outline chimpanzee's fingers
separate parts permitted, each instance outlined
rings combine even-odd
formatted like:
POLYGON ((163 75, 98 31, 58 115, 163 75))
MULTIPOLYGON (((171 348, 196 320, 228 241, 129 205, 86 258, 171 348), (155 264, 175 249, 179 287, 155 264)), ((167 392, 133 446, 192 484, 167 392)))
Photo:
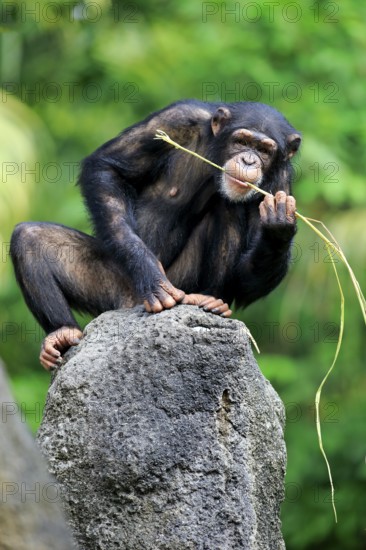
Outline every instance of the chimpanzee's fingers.
POLYGON ((161 298, 160 297, 160 301, 164 308, 166 309, 170 309, 175 306, 177 302, 176 302, 172 296, 168 295, 165 296, 167 297, 161 298))
POLYGON ((173 297, 160 287, 157 291, 146 298, 144 302, 146 310, 153 313, 158 313, 165 309, 169 309, 175 306, 176 302, 173 297))
POLYGON ((155 296, 160 302, 165 309, 169 309, 175 306, 176 302, 172 296, 166 290, 161 287, 157 292, 155 296))
POLYGON ((164 293, 162 296, 158 293, 158 297, 162 303, 165 308, 170 308, 174 306, 177 302, 181 302, 185 296, 185 292, 173 286, 165 276, 165 272, 161 262, 158 262, 160 270, 164 276, 164 280, 160 281, 159 286, 163 289, 164 293), (165 292, 169 296, 167 297, 165 296, 165 292))
POLYGON ((267 209, 265 204, 264 201, 262 201, 259 206, 260 216, 262 223, 266 224, 268 221, 267 209))
POLYGON ((39 359, 42 366, 47 370, 49 370, 55 367, 56 362, 55 358, 53 358, 47 354, 41 352, 39 359))
POLYGON ((194 295, 186 294, 184 298, 181 302, 181 304, 190 305, 197 305, 196 301, 191 297, 194 295))
POLYGON ((276 211, 277 217, 277 222, 280 223, 286 223, 286 200, 287 194, 283 191, 278 191, 275 196, 276 211))
POLYGON ((212 313, 221 315, 223 313, 229 310, 229 307, 227 303, 225 303, 220 306, 214 308, 210 310, 211 312, 212 313))
POLYGON ((200 301, 200 295, 194 294, 186 294, 181 302, 182 304, 191 305, 199 305, 200 301))
POLYGON ((168 280, 164 281, 161 281, 160 286, 163 290, 164 291, 173 298, 175 302, 181 302, 184 298, 185 294, 183 290, 178 289, 171 284, 168 280))
POLYGON ((219 316, 224 317, 230 317, 232 314, 232 310, 229 309, 227 310, 220 314, 222 315, 219 316))
MULTIPOLYGON (((54 356, 47 352, 46 352, 44 348, 42 346, 41 352, 39 356, 39 360, 43 368, 47 370, 51 370, 55 368, 58 362, 58 361, 62 360, 61 354, 57 359, 54 356)), ((53 350, 56 351, 57 353, 57 350, 53 350)))
POLYGON ((266 195, 264 199, 260 205, 260 210, 261 218, 263 223, 273 224, 276 218, 275 201, 274 197, 270 195, 266 195))
POLYGON ((202 294, 197 294, 193 293, 191 294, 186 294, 184 298, 181 303, 183 304, 194 305, 201 307, 207 302, 207 303, 213 299, 215 299, 211 296, 204 295, 202 294))
POLYGON ((46 350, 42 349, 40 354, 39 359, 42 365, 43 365, 44 362, 48 362, 50 364, 55 364, 57 359, 52 355, 44 351, 46 350))
POLYGON ((210 296, 199 294, 187 294, 182 303, 192 305, 197 305, 202 308, 206 311, 219 315, 223 317, 228 317, 233 313, 230 309, 228 304, 223 302, 223 300, 210 296))
MULTIPOLYGON (((210 296, 202 295, 202 297, 199 302, 198 305, 203 308, 204 307, 208 305, 212 302, 216 301, 216 299, 214 296, 210 296)), ((200 296, 199 294, 198 296, 200 296)))
POLYGON ((204 310, 214 314, 220 315, 224 317, 228 317, 233 313, 230 309, 228 304, 223 302, 223 300, 210 297, 210 301, 205 301, 202 305, 202 306, 204 310))
POLYGON ((150 312, 151 313, 157 313, 161 312, 164 308, 162 303, 161 302, 156 296, 152 295, 151 294, 144 302, 146 310, 150 312))
POLYGON ((296 206, 296 201, 294 197, 290 195, 288 195, 286 201, 286 218, 288 222, 293 223, 295 222, 296 216, 295 218, 296 206))
POLYGON ((191 293, 193 294, 186 294, 182 302, 183 304, 196 305, 200 307, 201 309, 204 305, 205 306, 211 302, 216 301, 216 298, 212 296, 209 296, 201 294, 197 294, 191 293))
POLYGON ((204 311, 209 311, 211 312, 216 309, 219 308, 224 305, 224 304, 223 300, 214 298, 214 299, 202 305, 201 307, 203 307, 204 311))
POLYGON ((71 346, 76 345, 80 342, 80 338, 82 337, 82 333, 79 328, 73 327, 62 327, 49 336, 54 336, 56 339, 55 345, 57 349, 64 349, 71 346))
POLYGON ((55 348, 55 344, 58 343, 54 340, 51 340, 46 338, 43 343, 42 347, 42 351, 43 351, 47 354, 55 358, 58 358, 61 354, 61 352, 55 348))

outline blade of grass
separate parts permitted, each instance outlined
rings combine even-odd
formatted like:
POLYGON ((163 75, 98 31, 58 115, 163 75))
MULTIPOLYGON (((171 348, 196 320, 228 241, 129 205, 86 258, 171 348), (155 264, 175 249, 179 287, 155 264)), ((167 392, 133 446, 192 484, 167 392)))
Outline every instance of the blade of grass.
POLYGON ((345 302, 342 287, 339 278, 338 273, 334 259, 331 253, 331 248, 327 244, 327 248, 331 258, 331 262, 335 273, 340 294, 341 300, 340 323, 340 327, 336 349, 332 364, 321 382, 316 393, 315 400, 316 424, 319 446, 321 452, 324 458, 326 464, 331 490, 331 500, 335 521, 337 524, 337 513, 335 503, 335 494, 334 487, 330 465, 326 453, 324 449, 322 437, 320 415, 320 402, 323 386, 324 386, 334 367, 337 360, 343 339, 344 327, 344 306, 345 302))
MULTIPOLYGON (((330 231, 323 222, 302 216, 300 213, 296 212, 296 216, 303 221, 324 241, 328 248, 337 254, 345 265, 350 275, 352 283, 353 283, 363 316, 366 325, 366 300, 362 292, 359 284, 354 273, 339 244, 334 237, 330 231), (333 242, 329 239, 310 222, 321 224, 324 229, 330 236, 332 238, 333 242)), ((330 257, 333 258, 331 252, 330 253, 330 257)))

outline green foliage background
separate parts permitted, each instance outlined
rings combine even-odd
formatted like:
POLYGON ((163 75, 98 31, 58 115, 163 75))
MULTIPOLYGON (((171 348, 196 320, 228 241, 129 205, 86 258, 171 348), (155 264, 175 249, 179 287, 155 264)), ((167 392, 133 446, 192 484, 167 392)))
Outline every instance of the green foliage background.
MULTIPOLYGON (((127 126, 171 102, 183 98, 224 101, 258 100, 277 107, 303 134, 303 150, 296 162, 297 176, 294 190, 300 213, 323 220, 337 236, 361 284, 365 288, 366 233, 365 229, 366 61, 366 4, 351 0, 336 2, 179 2, 140 0, 131 3, 106 1, 69 3, 61 2, 14 2, 1 5, 0 69, 2 92, 0 107, 0 165, 3 173, 0 191, 0 231, 2 250, 0 300, 1 348, 24 419, 37 428, 49 378, 37 364, 41 333, 25 306, 17 288, 8 256, 8 245, 13 225, 22 220, 56 221, 87 231, 91 230, 76 186, 78 161, 127 126)), ((326 470, 317 446, 313 404, 316 388, 331 362, 334 353, 339 321, 339 295, 330 262, 322 245, 300 221, 291 273, 274 294, 235 315, 247 323, 260 346, 259 364, 284 401, 288 415, 286 433, 288 460, 286 500, 282 508, 283 527, 288 550, 365 549, 365 418, 366 414, 365 329, 347 274, 341 269, 346 299, 346 325, 344 342, 337 368, 326 387, 321 406, 324 440, 335 478, 339 524, 333 523, 326 470)))

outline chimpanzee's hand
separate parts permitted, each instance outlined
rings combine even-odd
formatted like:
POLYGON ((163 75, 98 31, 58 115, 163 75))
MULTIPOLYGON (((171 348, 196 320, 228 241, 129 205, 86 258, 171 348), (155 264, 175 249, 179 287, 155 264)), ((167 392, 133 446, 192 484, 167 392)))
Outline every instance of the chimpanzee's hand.
POLYGON ((157 313, 162 311, 164 309, 169 309, 173 307, 184 299, 185 295, 183 291, 176 288, 164 277, 159 282, 156 288, 144 301, 144 305, 147 312, 157 313))
POLYGON ((274 197, 270 196, 266 196, 259 206, 261 220, 263 229, 269 234, 274 237, 284 241, 290 241, 296 232, 296 219, 295 215, 296 207, 296 202, 294 197, 286 194, 284 191, 278 191, 274 197))
POLYGON ((144 301, 144 305, 147 312, 157 313, 165 309, 169 309, 173 307, 184 299, 185 293, 172 285, 167 278, 162 264, 158 261, 158 267, 162 275, 155 288, 151 293, 144 301))
POLYGON ((214 297, 201 294, 189 294, 184 297, 181 303, 191 305, 196 305, 203 308, 206 311, 219 315, 223 317, 227 317, 231 316, 232 312, 229 308, 229 305, 222 300, 214 297))

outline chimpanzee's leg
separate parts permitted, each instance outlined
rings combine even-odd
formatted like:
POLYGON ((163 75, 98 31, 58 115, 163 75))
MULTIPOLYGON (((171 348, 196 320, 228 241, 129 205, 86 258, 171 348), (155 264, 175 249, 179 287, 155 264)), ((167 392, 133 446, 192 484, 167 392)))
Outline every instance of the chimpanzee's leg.
POLYGON ((126 278, 110 257, 106 255, 99 241, 95 238, 61 225, 46 223, 23 223, 16 226, 12 236, 10 251, 15 269, 16 277, 28 306, 37 320, 47 333, 63 327, 79 327, 70 309, 71 308, 97 315, 108 310, 131 306, 136 303, 130 286, 126 278))

